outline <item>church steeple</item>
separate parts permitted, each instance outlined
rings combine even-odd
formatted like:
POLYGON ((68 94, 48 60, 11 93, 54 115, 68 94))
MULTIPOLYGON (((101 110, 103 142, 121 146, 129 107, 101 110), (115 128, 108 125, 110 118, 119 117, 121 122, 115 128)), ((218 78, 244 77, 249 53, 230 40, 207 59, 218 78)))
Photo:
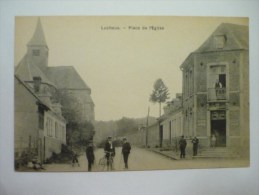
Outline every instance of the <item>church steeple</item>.
POLYGON ((44 46, 48 47, 46 42, 45 37, 42 26, 40 18, 38 18, 37 25, 34 33, 33 36, 29 42, 28 42, 27 46, 44 46))
POLYGON ((37 25, 33 35, 30 41, 28 42, 27 47, 27 59, 30 64, 38 66, 43 72, 48 66, 48 54, 49 50, 47 45, 43 29, 40 18, 38 18, 37 25))

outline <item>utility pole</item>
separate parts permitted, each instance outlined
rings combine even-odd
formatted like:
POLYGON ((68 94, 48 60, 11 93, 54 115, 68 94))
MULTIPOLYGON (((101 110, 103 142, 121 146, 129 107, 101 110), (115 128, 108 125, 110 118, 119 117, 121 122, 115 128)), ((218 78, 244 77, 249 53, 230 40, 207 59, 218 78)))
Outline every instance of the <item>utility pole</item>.
POLYGON ((150 107, 148 107, 147 121, 146 124, 146 145, 145 143, 147 149, 148 146, 148 129, 149 121, 149 117, 150 107))

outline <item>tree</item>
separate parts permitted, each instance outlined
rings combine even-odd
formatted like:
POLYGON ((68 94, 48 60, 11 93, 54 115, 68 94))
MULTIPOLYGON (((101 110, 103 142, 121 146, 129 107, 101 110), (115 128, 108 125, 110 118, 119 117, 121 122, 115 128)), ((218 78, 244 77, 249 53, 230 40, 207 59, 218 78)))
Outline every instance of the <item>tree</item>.
POLYGON ((88 140, 92 140, 95 133, 93 124, 90 122, 82 119, 82 109, 76 97, 71 94, 66 90, 60 90, 58 89, 53 96, 53 102, 60 102, 63 117, 66 119, 67 123, 66 129, 67 131, 67 144, 69 145, 76 144, 80 145, 84 145, 86 144, 88 140))
POLYGON ((156 80, 153 86, 154 89, 153 90, 151 95, 150 96, 149 101, 153 102, 154 103, 159 103, 159 118, 161 115, 161 104, 165 102, 166 102, 167 99, 169 99, 169 94, 168 89, 162 80, 162 78, 161 80, 160 78, 156 80))
POLYGON ((122 136, 131 132, 137 129, 138 129, 137 126, 136 122, 132 119, 124 117, 116 122, 117 126, 117 135, 118 135, 122 136))
POLYGON ((82 109, 76 98, 66 90, 62 90, 58 89, 53 97, 54 100, 52 101, 61 102, 59 103, 63 106, 61 108, 63 117, 65 118, 68 123, 77 123, 81 122, 81 115, 82 109))

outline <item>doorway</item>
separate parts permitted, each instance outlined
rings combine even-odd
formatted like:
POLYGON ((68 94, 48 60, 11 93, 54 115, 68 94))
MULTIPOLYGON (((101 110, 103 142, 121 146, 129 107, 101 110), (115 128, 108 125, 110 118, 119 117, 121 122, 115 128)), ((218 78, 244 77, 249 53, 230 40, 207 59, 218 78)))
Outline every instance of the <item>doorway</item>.
POLYGON ((162 147, 163 139, 163 125, 159 125, 159 137, 160 143, 160 147, 162 147))
POLYGON ((213 133, 216 137, 216 147, 226 147, 226 124, 225 111, 213 111, 211 114, 211 135, 213 135, 213 133))

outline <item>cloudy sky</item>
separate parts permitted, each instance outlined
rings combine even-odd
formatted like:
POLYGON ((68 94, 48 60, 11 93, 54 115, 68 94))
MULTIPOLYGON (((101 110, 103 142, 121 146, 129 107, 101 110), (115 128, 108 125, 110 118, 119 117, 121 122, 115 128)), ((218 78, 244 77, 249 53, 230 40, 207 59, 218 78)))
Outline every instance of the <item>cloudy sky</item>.
MULTIPOLYGON (((63 66, 65 65, 74 66, 82 78, 92 90, 92 97, 95 104, 95 112, 96 120, 114 120, 119 119, 124 116, 137 118, 147 116, 148 107, 150 106, 150 116, 157 116, 159 115, 158 105, 149 102, 149 95, 151 94, 155 80, 161 78, 169 89, 170 95, 170 99, 174 98, 176 93, 182 92, 182 76, 179 67, 191 52, 197 49, 221 23, 230 23, 248 25, 248 18, 200 17, 179 17, 165 16, 161 17, 113 16, 106 17, 102 16, 73 17, 59 17, 40 17, 49 49, 49 66, 63 66), (151 26, 160 28, 155 30, 151 26)), ((15 66, 26 53, 26 45, 31 38, 35 29, 37 21, 37 17, 16 17, 15 36, 15 66)))

